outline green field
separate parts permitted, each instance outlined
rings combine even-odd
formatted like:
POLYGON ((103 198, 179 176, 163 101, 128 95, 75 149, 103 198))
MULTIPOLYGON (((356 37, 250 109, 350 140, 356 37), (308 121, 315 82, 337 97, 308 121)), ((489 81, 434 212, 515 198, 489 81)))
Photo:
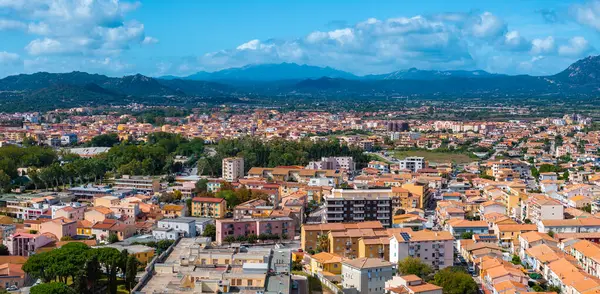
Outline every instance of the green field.
POLYGON ((406 157, 413 156, 424 157, 426 161, 438 163, 447 162, 453 162, 457 164, 462 164, 477 161, 477 159, 474 159, 465 154, 459 153, 454 153, 440 152, 421 150, 417 150, 413 151, 392 151, 392 156, 399 159, 403 159, 406 157))

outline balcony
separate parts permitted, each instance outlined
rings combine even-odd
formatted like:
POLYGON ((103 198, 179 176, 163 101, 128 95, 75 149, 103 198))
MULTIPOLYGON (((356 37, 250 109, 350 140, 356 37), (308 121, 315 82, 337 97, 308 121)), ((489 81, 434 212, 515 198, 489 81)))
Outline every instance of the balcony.
POLYGON ((380 219, 389 220, 390 217, 388 216, 383 216, 379 215, 378 214, 377 219, 380 219))
POLYGON ((336 215, 327 215, 327 220, 330 221, 343 221, 344 218, 342 216, 336 215))
POLYGON ((359 209, 355 209, 353 212, 356 214, 363 214, 365 211, 363 209, 357 210, 359 209))
POLYGON ((378 203, 377 206, 380 207, 388 207, 391 205, 388 203, 378 203))
POLYGON ((326 206, 329 207, 343 207, 343 203, 335 202, 327 202, 326 206))
POLYGON ((354 207, 363 207, 366 205, 363 203, 354 203, 354 207))
POLYGON ((345 212, 342 210, 328 210, 327 213, 330 214, 342 214, 345 212))

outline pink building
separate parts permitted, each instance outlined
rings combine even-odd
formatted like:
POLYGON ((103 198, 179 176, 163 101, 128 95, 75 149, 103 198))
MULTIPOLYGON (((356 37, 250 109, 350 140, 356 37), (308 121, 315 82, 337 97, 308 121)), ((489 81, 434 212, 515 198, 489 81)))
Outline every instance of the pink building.
POLYGON ((42 223, 40 226, 40 233, 50 233, 56 236, 58 240, 65 236, 70 236, 72 237, 77 235, 77 222, 63 217, 64 218, 56 218, 50 221, 42 223))
POLYGON ((10 253, 10 255, 27 256, 34 254, 37 249, 53 241, 53 239, 43 234, 16 233, 16 234, 9 236, 2 244, 6 245, 10 253))
POLYGON ((85 207, 83 206, 79 207, 75 207, 67 206, 56 211, 54 215, 55 218, 61 218, 61 217, 76 221, 79 221, 84 219, 85 211, 85 207))
POLYGON ((226 237, 231 236, 236 238, 240 236, 247 236, 251 234, 259 236, 262 234, 275 235, 282 236, 289 240, 294 237, 295 229, 294 220, 288 217, 280 217, 276 218, 268 218, 260 219, 262 218, 246 219, 216 219, 216 240, 218 244, 221 244, 226 237))

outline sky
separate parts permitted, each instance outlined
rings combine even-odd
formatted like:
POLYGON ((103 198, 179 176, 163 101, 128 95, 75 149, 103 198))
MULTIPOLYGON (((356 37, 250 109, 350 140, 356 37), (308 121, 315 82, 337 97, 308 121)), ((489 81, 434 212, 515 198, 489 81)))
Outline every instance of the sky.
POLYGON ((22 73, 83 71, 118 76, 139 73, 150 76, 176 75, 185 76, 200 71, 213 71, 252 64, 291 62, 320 66, 327 66, 361 75, 382 73, 411 68, 434 70, 471 70, 480 69, 495 73, 514 74, 551 75, 561 71, 580 58, 600 53, 600 0, 386 0, 281 0, 277 1, 239 0, 154 0, 130 1, 108 0, 0 0, 0 77, 22 73))

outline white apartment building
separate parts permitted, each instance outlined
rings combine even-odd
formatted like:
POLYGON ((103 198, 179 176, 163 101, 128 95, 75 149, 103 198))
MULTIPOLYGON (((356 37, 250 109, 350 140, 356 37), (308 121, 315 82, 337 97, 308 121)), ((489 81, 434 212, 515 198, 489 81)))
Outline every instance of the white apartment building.
POLYGON ((232 182, 244 176, 244 159, 240 157, 233 157, 229 158, 224 158, 222 162, 222 175, 223 179, 229 182, 232 182))
POLYGON ((428 264, 435 269, 442 269, 453 265, 454 252, 453 247, 454 237, 450 232, 444 231, 407 231, 406 232, 396 233, 390 237, 390 262, 396 264, 407 257, 419 258, 423 262, 428 264))
POLYGON ((407 157, 403 160, 399 161, 400 170, 405 170, 403 169, 409 170, 413 172, 417 172, 417 171, 426 167, 426 165, 424 157, 416 157, 412 156, 414 157, 407 157))

